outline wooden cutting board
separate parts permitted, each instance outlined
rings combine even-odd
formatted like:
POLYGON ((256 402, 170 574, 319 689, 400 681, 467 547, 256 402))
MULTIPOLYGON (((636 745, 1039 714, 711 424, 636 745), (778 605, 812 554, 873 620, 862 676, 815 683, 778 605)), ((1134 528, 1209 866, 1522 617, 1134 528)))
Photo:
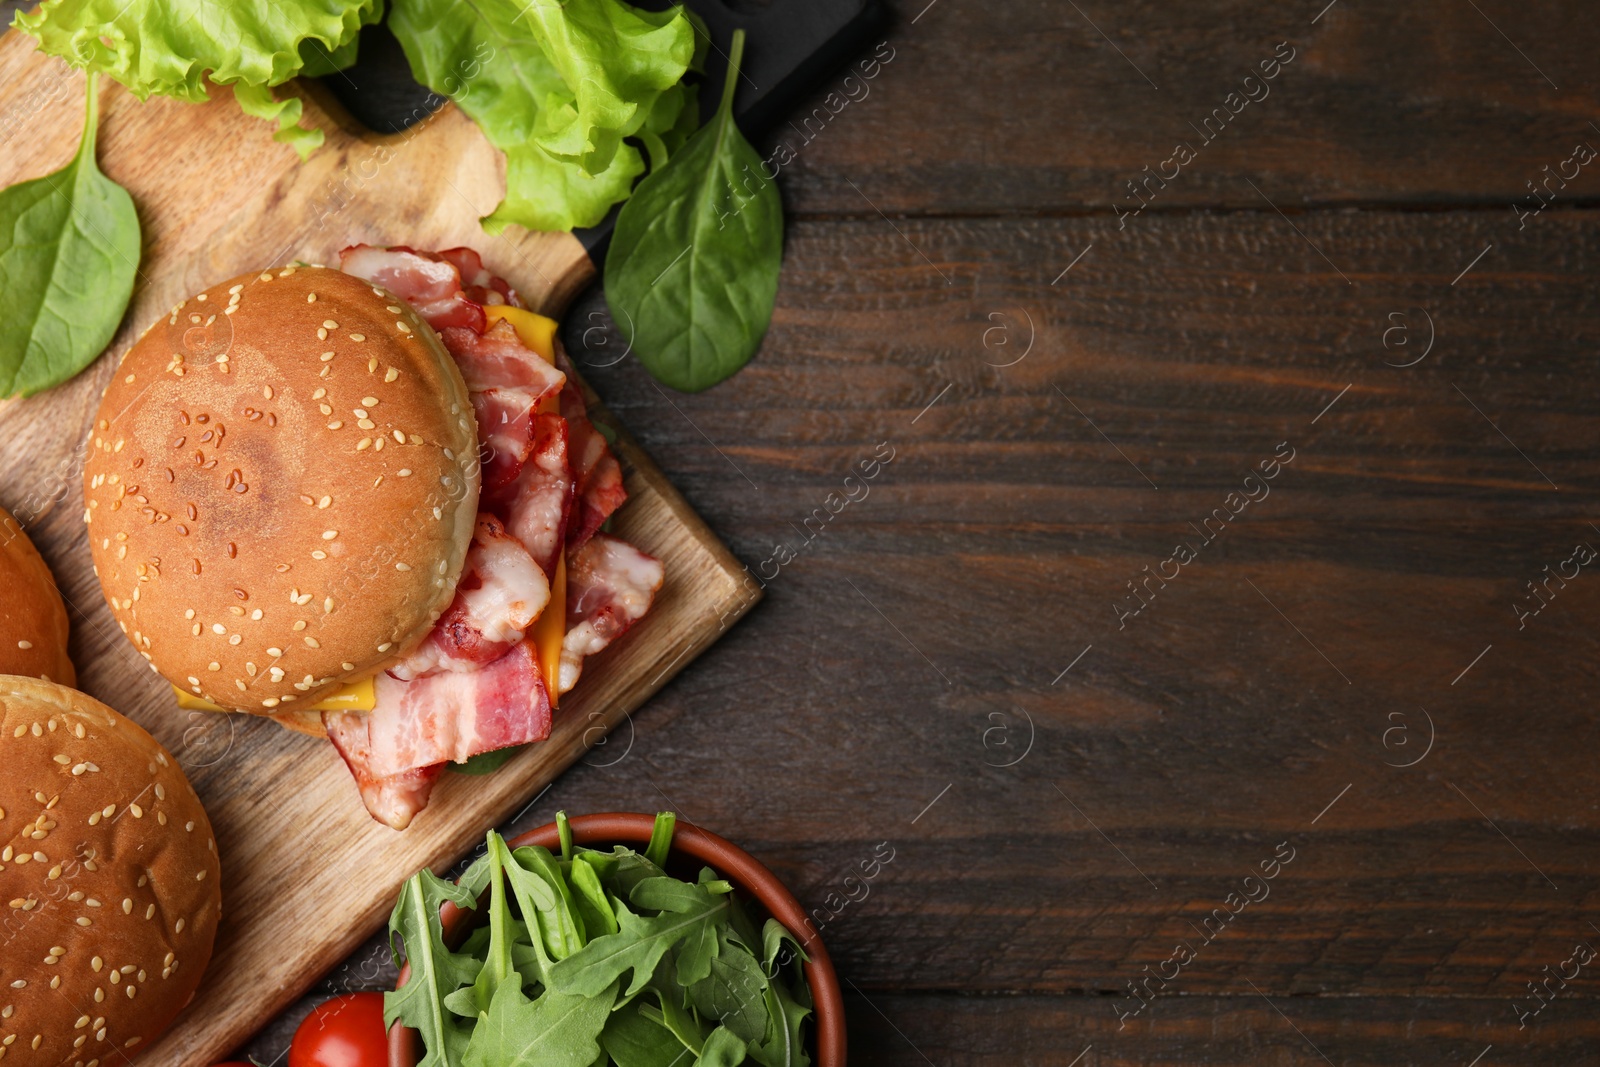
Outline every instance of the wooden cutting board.
MULTIPOLYGON (((572 236, 513 232, 491 239, 477 224, 501 196, 502 162, 473 124, 451 106, 399 135, 379 137, 358 127, 314 89, 293 88, 306 98, 307 121, 324 129, 328 141, 306 164, 271 138, 269 125, 244 117, 226 93, 204 106, 157 99, 142 104, 113 83, 102 86, 101 164, 133 196, 143 224, 145 251, 133 304, 109 354, 73 381, 38 397, 0 403, 0 503, 18 516, 53 567, 73 613, 73 652, 83 689, 140 722, 179 758, 211 816, 222 860, 224 914, 213 961, 197 999, 142 1060, 166 1067, 203 1067, 224 1055, 288 1004, 385 921, 399 883, 422 865, 442 870, 518 809, 683 667, 760 598, 755 583, 626 433, 617 435, 630 500, 617 516, 617 533, 664 561, 667 581, 649 616, 589 666, 556 714, 553 734, 490 777, 443 776, 428 809, 402 834, 378 825, 365 813, 351 777, 329 743, 287 732, 266 719, 178 711, 168 688, 133 651, 112 621, 90 569, 80 482, 83 452, 97 400, 127 345, 172 305, 220 278, 291 260, 335 263, 338 248, 357 242, 436 248, 471 245, 538 310, 557 318, 594 270, 572 236)), ((13 31, 0 36, 0 85, 6 86, 6 110, 0 111, 0 186, 46 173, 70 160, 81 129, 84 79, 13 31)), ((607 412, 594 406, 595 419, 617 428, 607 412)))

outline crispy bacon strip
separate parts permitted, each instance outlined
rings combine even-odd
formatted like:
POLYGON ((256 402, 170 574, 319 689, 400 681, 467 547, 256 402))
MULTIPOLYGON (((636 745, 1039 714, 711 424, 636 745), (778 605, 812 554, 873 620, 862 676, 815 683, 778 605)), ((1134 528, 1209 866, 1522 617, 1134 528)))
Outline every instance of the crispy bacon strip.
POLYGON ((517 537, 511 536, 498 518, 481 512, 454 599, 421 646, 405 659, 388 670, 398 680, 411 680, 441 671, 474 672, 504 656, 524 634, 549 602, 550 592, 546 575, 517 537))
POLYGON ((468 297, 481 305, 506 304, 519 308, 524 306, 513 288, 502 278, 493 274, 485 267, 479 254, 471 248, 459 247, 440 251, 437 256, 455 266, 462 281, 462 286, 468 297))
POLYGON ((328 734, 355 778, 365 805, 375 819, 400 831, 425 805, 443 763, 463 761, 482 753, 547 739, 551 728, 551 707, 531 645, 524 641, 486 668, 468 673, 443 672, 405 683, 381 674, 376 680, 377 704, 373 712, 324 712, 323 718, 328 734))
POLYGON ((569 558, 567 619, 569 628, 563 643, 560 671, 560 693, 569 691, 581 675, 584 659, 604 649, 648 611, 665 578, 662 563, 624 541, 604 534, 596 534, 575 554, 569 558))
POLYGON ((537 402, 556 394, 565 383, 565 375, 521 343, 510 323, 502 320, 486 330, 447 326, 440 330, 441 338, 459 366, 470 391, 513 388, 529 391, 537 402))
POLYGON ((576 498, 567 527, 566 541, 569 553, 575 553, 627 499, 620 464, 611 450, 608 441, 588 418, 586 400, 577 383, 565 351, 558 344, 556 364, 567 377, 560 395, 561 414, 568 420, 576 498))
POLYGON ((529 391, 520 389, 490 389, 470 393, 479 430, 483 493, 491 499, 514 484, 534 449, 536 401, 529 391))
POLYGON ((455 265, 444 259, 417 252, 403 246, 384 248, 367 245, 356 245, 340 250, 341 269, 386 289, 405 300, 436 331, 447 327, 466 328, 481 332, 488 324, 480 303, 471 299, 463 290, 461 277, 455 265))
POLYGON ((574 479, 569 457, 568 424, 562 417, 551 414, 536 415, 536 439, 531 455, 512 486, 488 501, 488 505, 504 516, 507 528, 522 544, 547 576, 553 576, 557 559, 561 551, 573 495, 574 479))

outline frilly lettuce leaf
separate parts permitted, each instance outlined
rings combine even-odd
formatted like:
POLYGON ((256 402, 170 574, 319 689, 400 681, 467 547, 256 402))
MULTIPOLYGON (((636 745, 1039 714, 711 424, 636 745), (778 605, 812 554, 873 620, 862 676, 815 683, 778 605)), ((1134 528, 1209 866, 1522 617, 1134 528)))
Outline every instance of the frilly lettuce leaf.
POLYGON ((141 100, 159 94, 194 103, 207 100, 207 82, 235 86, 238 99, 249 114, 280 121, 279 139, 293 144, 303 154, 321 140, 320 132, 290 130, 301 114, 299 100, 274 101, 268 89, 304 73, 324 74, 352 62, 358 30, 382 17, 383 0, 275 0, 265 3, 217 2, 213 0, 45 0, 32 12, 18 12, 14 24, 37 39, 41 50, 73 65, 113 77, 141 100))
POLYGON ((682 7, 651 13, 611 0, 394 0, 389 24, 403 46, 417 81, 455 101, 507 157, 506 200, 483 223, 493 233, 513 222, 532 229, 563 230, 599 223, 613 204, 626 198, 645 165, 642 154, 623 138, 649 133, 658 146, 670 146, 693 98, 678 85, 686 71, 698 68, 704 51, 694 21, 682 7))
POLYGON ((302 100, 293 96, 280 100, 275 99, 271 90, 265 86, 251 86, 241 82, 233 85, 235 99, 246 114, 268 121, 276 120, 278 124, 274 139, 295 148, 303 161, 325 140, 321 129, 307 129, 298 125, 303 109, 302 100))

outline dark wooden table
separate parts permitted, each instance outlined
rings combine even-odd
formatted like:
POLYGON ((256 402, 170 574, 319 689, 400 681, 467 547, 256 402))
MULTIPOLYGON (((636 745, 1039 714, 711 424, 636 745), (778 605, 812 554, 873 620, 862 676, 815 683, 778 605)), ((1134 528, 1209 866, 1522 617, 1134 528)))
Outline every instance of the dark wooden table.
MULTIPOLYGON (((815 909, 847 987, 853 1060, 863 1064, 1570 1065, 1600 1060, 1600 960, 1573 970, 1575 945, 1600 946, 1600 807, 1594 720, 1600 605, 1598 549, 1600 163, 1574 159, 1600 148, 1599 27, 1592 4, 1485 0, 1125 3, 915 0, 899 9, 874 79, 838 80, 783 137, 797 156, 781 178, 791 221, 778 315, 759 359, 730 382, 698 397, 666 393, 627 357, 596 292, 574 311, 566 335, 606 401, 767 586, 767 601, 588 760, 531 802, 516 830, 569 811, 672 809, 751 848, 815 909), (894 858, 870 883, 846 878, 885 841, 894 858), (846 480, 877 453, 876 477, 846 480)), ((273 1064, 315 998, 392 981, 376 940, 245 1051, 273 1064)))

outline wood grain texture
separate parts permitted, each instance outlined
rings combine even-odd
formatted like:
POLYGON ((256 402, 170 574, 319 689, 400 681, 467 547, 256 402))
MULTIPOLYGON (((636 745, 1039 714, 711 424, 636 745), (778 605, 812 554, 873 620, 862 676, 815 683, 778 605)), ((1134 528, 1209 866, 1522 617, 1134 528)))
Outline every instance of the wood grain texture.
MULTIPOLYGON (((82 516, 80 444, 118 354, 165 308, 221 276, 296 259, 331 262, 342 245, 361 241, 434 247, 474 244, 540 309, 555 315, 594 272, 577 241, 567 235, 529 235, 488 242, 476 222, 497 200, 495 156, 475 128, 451 108, 394 139, 356 136, 307 106, 328 133, 328 144, 305 166, 227 100, 194 108, 164 100, 140 105, 116 88, 107 90, 100 156, 106 173, 130 188, 141 211, 147 246, 135 300, 111 354, 71 383, 39 397, 0 404, 0 503, 15 512, 48 559, 75 614, 73 650, 83 688, 138 721, 176 754, 208 809, 222 858, 224 912, 212 968, 194 1004, 144 1057, 154 1063, 200 1067, 214 1061, 279 1011, 382 923, 400 883, 419 867, 446 865, 482 838, 483 828, 512 814, 726 630, 760 596, 735 560, 603 407, 592 407, 595 419, 616 430, 630 501, 614 520, 617 534, 661 559, 668 575, 649 620, 590 663, 581 684, 562 702, 551 736, 488 777, 443 776, 428 810, 402 835, 372 822, 333 746, 284 731, 265 719, 178 711, 169 690, 118 634, 92 575, 82 516)), ((25 37, 0 37, 0 74, 14 100, 38 106, 0 163, 0 185, 48 171, 70 155, 81 103, 82 80, 30 52, 25 37)))
MULTIPOLYGON (((898 5, 889 62, 834 78, 773 133, 767 152, 785 143, 797 157, 784 173, 789 208, 808 215, 873 214, 872 204, 888 213, 1027 216, 1134 206, 1125 184, 1169 157, 1178 140, 1193 143, 1199 156, 1158 198, 1152 210, 1264 209, 1249 180, 1280 205, 1487 205, 1511 218, 1509 206, 1582 140, 1598 136, 1587 122, 1600 120, 1600 82, 1593 71, 1593 21, 1583 4, 1428 1, 1396 6, 1340 0, 1313 22, 1329 1, 1209 0, 1178 6, 1158 0, 1066 4, 1016 0, 969 4, 917 0, 898 5), (1193 129, 1286 40, 1297 52, 1260 102, 1246 105, 1209 146, 1193 129)), ((1560 195, 1595 202, 1600 179, 1590 174, 1560 195)))

